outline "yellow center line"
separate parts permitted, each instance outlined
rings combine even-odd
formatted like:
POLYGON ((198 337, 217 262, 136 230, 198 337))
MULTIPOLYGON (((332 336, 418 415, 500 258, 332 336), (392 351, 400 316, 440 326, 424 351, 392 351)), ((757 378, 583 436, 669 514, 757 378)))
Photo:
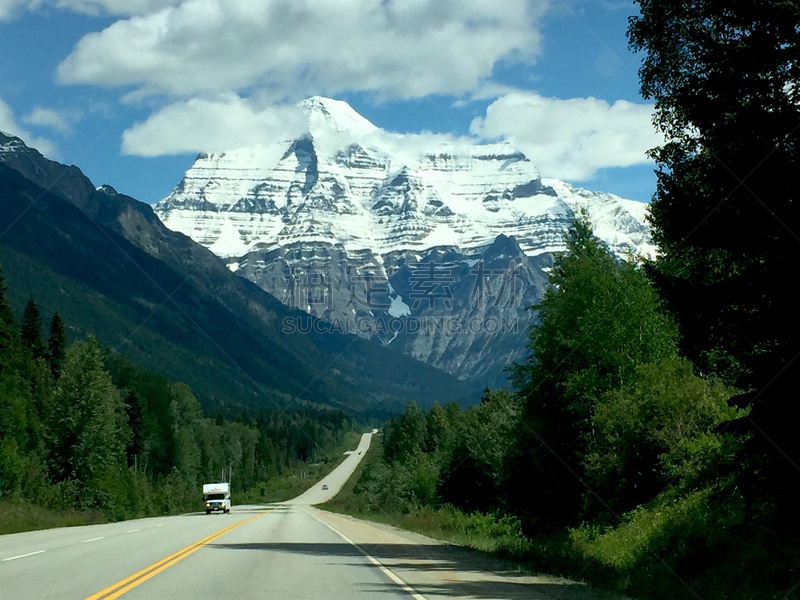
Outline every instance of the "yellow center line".
POLYGON ((208 544, 236 528, 248 522, 258 518, 281 507, 273 507, 265 512, 228 526, 170 555, 102 590, 86 598, 86 600, 112 600, 129 591, 208 544))

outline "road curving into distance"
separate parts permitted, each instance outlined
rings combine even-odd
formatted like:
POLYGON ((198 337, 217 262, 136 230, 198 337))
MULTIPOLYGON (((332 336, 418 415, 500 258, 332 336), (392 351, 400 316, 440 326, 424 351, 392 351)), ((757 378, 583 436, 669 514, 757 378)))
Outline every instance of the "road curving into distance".
POLYGON ((407 532, 316 509, 312 506, 332 498, 349 478, 369 447, 371 434, 364 434, 359 445, 335 470, 309 490, 289 502, 268 506, 233 506, 231 514, 193 514, 136 520, 110 524, 55 529, 0 536, 0 599, 151 599, 272 599, 301 600, 376 598, 380 599, 527 598, 549 598, 595 600, 612 596, 599 594, 580 584, 517 572, 502 563, 484 555, 407 532))

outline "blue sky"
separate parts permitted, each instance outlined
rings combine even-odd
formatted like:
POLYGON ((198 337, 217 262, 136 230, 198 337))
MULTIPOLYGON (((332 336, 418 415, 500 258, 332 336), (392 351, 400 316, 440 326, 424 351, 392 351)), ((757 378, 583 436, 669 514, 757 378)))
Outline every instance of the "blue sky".
POLYGON ((344 100, 381 128, 404 133, 431 132, 480 140, 508 139, 527 154, 545 177, 556 177, 580 186, 646 202, 655 189, 654 166, 643 153, 660 142, 650 123, 651 106, 639 96, 637 72, 640 60, 627 49, 627 20, 638 8, 625 0, 7 0, 0 0, 0 130, 16 134, 54 159, 79 166, 97 185, 104 183, 150 204, 169 194, 199 151, 220 151, 241 145, 288 135, 295 101, 318 94, 344 100))

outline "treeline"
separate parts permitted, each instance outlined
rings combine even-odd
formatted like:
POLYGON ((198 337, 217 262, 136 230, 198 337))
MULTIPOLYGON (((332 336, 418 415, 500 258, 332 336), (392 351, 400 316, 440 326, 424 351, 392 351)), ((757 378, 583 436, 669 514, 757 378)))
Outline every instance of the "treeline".
POLYGON ((480 404, 462 412, 457 404, 434 405, 426 415, 415 403, 383 427, 383 456, 365 469, 355 489, 356 510, 406 516, 407 521, 426 515, 498 538, 490 547, 504 549, 542 569, 551 569, 653 598, 704 597, 751 597, 757 591, 780 589, 780 570, 788 571, 798 555, 775 519, 775 505, 759 486, 758 466, 745 459, 748 434, 734 433, 730 425, 748 413, 727 403, 738 391, 714 376, 701 376, 679 350, 677 326, 666 312, 643 267, 617 260, 593 234, 588 220, 575 219, 567 241, 568 252, 555 260, 548 289, 537 307, 540 323, 531 330, 528 359, 513 370, 514 390, 486 390, 480 404), (741 575, 742 564, 756 570, 756 575, 741 575), (767 551, 762 545, 770 536, 777 546, 767 551))
POLYGON ((20 327, 6 299, 6 288, 0 268, 0 490, 4 500, 22 500, 53 509, 98 510, 113 520, 197 509, 201 484, 231 476, 234 494, 261 488, 272 478, 291 472, 312 457, 323 461, 354 426, 352 419, 340 411, 307 409, 291 411, 271 410, 242 412, 233 419, 221 415, 206 417, 189 387, 135 367, 117 354, 104 351, 91 336, 68 345, 65 326, 57 312, 50 319, 49 334, 45 335, 42 317, 33 299, 27 303, 20 327))

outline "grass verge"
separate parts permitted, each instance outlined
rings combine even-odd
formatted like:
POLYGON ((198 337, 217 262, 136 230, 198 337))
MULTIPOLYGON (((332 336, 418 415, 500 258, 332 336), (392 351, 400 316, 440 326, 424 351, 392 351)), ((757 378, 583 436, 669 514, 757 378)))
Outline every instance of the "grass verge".
POLYGON ((760 531, 758 524, 742 520, 743 510, 732 500, 728 490, 715 491, 709 488, 672 495, 664 493, 647 505, 625 514, 619 523, 602 527, 579 526, 564 533, 525 538, 516 519, 498 514, 465 513, 451 506, 423 507, 407 512, 374 509, 368 498, 375 490, 366 489, 364 481, 359 484, 362 474, 373 467, 381 468, 382 448, 379 439, 374 443, 352 477, 336 497, 319 508, 397 527, 492 554, 533 572, 546 573, 572 580, 588 583, 595 589, 651 600, 691 600, 702 599, 751 600, 758 598, 778 598, 784 600, 800 600, 800 550, 796 529, 787 525, 786 532, 776 534, 776 527, 760 531))
POLYGON ((97 511, 77 511, 73 510, 59 511, 19 501, 0 501, 0 534, 9 534, 41 529, 98 524, 108 522, 104 515, 97 511))
POLYGON ((529 548, 529 544, 522 534, 519 522, 516 518, 502 515, 474 513, 468 514, 448 505, 438 508, 422 507, 412 513, 376 513, 371 509, 357 490, 358 483, 364 471, 371 468, 381 460, 382 446, 376 434, 366 455, 338 495, 328 502, 317 506, 322 509, 394 526, 452 543, 482 551, 495 553, 505 558, 520 558, 529 548))

